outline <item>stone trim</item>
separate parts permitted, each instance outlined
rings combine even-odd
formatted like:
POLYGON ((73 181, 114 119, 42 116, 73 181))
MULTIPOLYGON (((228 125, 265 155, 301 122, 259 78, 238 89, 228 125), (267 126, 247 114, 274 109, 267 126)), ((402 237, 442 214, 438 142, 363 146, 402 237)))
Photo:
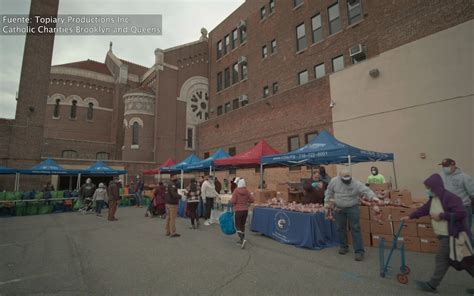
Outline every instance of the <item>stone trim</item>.
POLYGON ((207 44, 207 40, 199 40, 197 41, 196 41, 184 44, 164 50, 165 53, 168 52, 183 48, 194 45, 199 44, 203 42, 206 42, 207 44))
POLYGON ((56 99, 60 99, 60 105, 67 106, 71 106, 73 99, 77 101, 76 107, 80 107, 89 108, 88 103, 90 102, 94 103, 94 110, 100 110, 109 112, 113 112, 113 108, 100 107, 99 103, 96 98, 88 97, 84 99, 77 95, 71 95, 67 97, 66 98, 63 94, 57 93, 47 97, 47 105, 55 105, 56 103, 56 99))
POLYGON ((87 70, 79 69, 71 67, 57 66, 52 66, 51 69, 50 73, 53 74, 65 75, 76 76, 91 79, 105 82, 110 83, 115 83, 114 77, 107 75, 87 70))
POLYGON ((129 122, 128 127, 131 128, 136 121, 139 125, 139 126, 143 128, 144 126, 143 120, 141 118, 137 117, 134 117, 129 120, 129 122))

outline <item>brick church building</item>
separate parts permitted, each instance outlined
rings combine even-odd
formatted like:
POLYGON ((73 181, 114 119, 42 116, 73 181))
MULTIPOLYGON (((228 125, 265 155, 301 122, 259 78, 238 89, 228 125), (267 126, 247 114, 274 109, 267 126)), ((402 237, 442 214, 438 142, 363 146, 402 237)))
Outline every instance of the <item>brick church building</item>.
MULTIPOLYGON (((67 168, 85 167, 97 159, 105 160, 110 166, 127 169, 133 175, 158 166, 170 157, 180 161, 193 152, 203 159, 222 147, 232 155, 249 149, 262 138, 279 151, 286 152, 302 147, 324 128, 344 142, 372 150, 396 153, 399 185, 422 192, 421 181, 443 157, 453 157, 467 172, 474 173, 472 106, 472 67, 461 58, 472 59, 472 43, 468 42, 473 25, 470 0, 408 1, 329 0, 311 1, 247 0, 208 34, 203 28, 199 40, 169 49, 156 49, 154 66, 144 67, 116 56, 111 45, 102 62, 89 60, 50 66, 54 36, 26 36, 16 120, 0 120, 0 165, 27 167, 47 158, 53 158, 67 168), (451 140, 461 141, 462 147, 454 148, 445 142, 434 148, 424 143, 435 143, 440 130, 451 140), (437 116, 447 116, 453 121, 445 125, 431 119, 437 116)), ((308 167, 270 169, 265 175, 270 188, 280 181, 295 181, 310 174, 308 167)), ((258 170, 219 171, 218 177, 244 176, 252 189, 257 186, 258 170)), ((57 14, 58 0, 32 1, 31 13, 57 14)), ((355 176, 364 179, 371 164, 354 167, 355 176)), ((391 177, 390 167, 380 164, 385 176, 391 177)), ((9 177, 0 177, 1 182, 9 182, 9 177)), ((333 175, 337 167, 329 167, 333 175)))

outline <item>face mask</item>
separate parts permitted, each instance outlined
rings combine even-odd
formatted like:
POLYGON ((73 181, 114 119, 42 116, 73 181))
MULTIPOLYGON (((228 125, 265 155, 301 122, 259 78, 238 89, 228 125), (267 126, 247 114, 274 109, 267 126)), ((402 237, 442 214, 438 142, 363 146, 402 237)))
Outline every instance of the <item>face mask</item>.
POLYGON ((428 197, 433 197, 434 195, 432 191, 428 189, 427 188, 426 193, 428 197))
POLYGON ((318 184, 317 182, 314 182, 311 184, 313 188, 317 188, 318 184))
POLYGON ((443 167, 443 169, 444 173, 449 174, 451 174, 451 168, 449 167, 443 167))
POLYGON ((377 175, 377 171, 373 170, 372 173, 374 176, 377 175))
POLYGON ((341 179, 343 183, 347 185, 351 183, 352 178, 350 177, 342 177, 341 179))

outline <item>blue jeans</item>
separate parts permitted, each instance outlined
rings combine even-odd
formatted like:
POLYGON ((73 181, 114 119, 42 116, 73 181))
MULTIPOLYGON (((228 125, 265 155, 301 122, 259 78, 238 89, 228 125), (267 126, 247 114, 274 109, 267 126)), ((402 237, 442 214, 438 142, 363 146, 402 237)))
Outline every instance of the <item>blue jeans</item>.
POLYGON ((104 200, 96 200, 96 212, 97 214, 101 214, 101 209, 103 208, 104 200))
POLYGON ((136 204, 137 206, 141 206, 142 191, 139 191, 135 193, 136 200, 136 204))
POLYGON ((341 248, 348 249, 347 236, 347 226, 349 221, 351 229, 353 244, 354 252, 364 254, 364 248, 361 233, 359 221, 360 215, 359 207, 357 205, 352 207, 346 208, 337 208, 334 212, 334 216, 336 223, 341 248))
POLYGON ((473 213, 471 205, 467 206, 465 206, 465 207, 467 214, 468 229, 471 231, 472 238, 471 239, 471 244, 474 245, 474 233, 472 233, 473 213))

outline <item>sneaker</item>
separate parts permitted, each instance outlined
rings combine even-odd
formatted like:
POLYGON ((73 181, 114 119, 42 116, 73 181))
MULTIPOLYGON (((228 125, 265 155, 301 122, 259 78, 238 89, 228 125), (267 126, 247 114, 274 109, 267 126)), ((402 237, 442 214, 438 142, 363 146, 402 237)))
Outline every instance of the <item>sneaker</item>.
POLYGON ((245 245, 247 241, 245 239, 242 241, 241 248, 242 249, 244 249, 245 245))
POLYGON ((170 233, 166 233, 166 236, 170 236, 170 233))
POLYGON ((433 293, 437 293, 437 289, 431 286, 428 282, 420 281, 416 281, 416 284, 419 289, 423 291, 433 293))
POLYGON ((241 239, 237 241, 236 244, 241 245, 242 245, 243 241, 241 239))
POLYGON ((188 228, 191 229, 196 229, 195 225, 192 225, 188 228))
POLYGON ((210 224, 208 220, 207 219, 204 223, 205 226, 210 226, 210 224))
POLYGON ((176 233, 172 234, 171 233, 170 237, 180 237, 180 234, 176 233))
POLYGON ((356 253, 355 256, 355 261, 363 261, 364 255, 363 253, 356 253))
POLYGON ((340 255, 344 255, 348 253, 348 249, 346 248, 344 248, 340 247, 338 252, 340 255))

